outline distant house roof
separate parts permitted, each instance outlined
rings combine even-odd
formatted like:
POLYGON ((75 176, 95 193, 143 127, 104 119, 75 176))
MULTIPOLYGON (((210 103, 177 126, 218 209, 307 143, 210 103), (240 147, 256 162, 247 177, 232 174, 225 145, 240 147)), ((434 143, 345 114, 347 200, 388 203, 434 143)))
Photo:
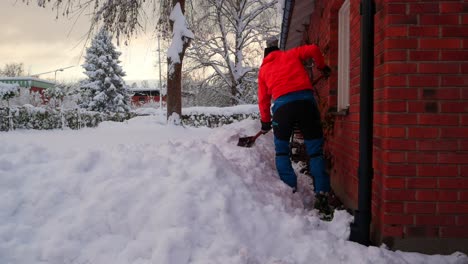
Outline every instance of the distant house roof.
POLYGON ((130 88, 130 92, 133 93, 133 96, 159 96, 160 94, 160 93, 159 89, 151 88, 130 88))
POLYGON ((285 0, 283 17, 282 21, 281 32, 280 49, 287 50, 301 45, 303 34, 305 27, 304 25, 308 25, 310 22, 310 17, 314 10, 314 4, 315 0, 303 0, 299 1, 289 0, 285 0))
POLYGON ((49 88, 55 86, 55 83, 41 79, 33 77, 0 77, 0 82, 4 83, 13 84, 17 84, 21 87, 28 88, 34 87, 41 88, 45 88, 43 89, 49 88))
POLYGON ((134 88, 130 87, 130 90, 133 92, 149 91, 155 91, 159 92, 159 89, 155 88, 134 88))

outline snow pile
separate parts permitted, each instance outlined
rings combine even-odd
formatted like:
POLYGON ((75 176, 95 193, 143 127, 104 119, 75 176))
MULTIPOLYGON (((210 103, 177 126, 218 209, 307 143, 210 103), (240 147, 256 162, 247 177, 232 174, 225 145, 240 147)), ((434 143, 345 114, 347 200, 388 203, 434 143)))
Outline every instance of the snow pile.
POLYGON ((194 263, 206 264, 225 263, 291 264, 314 263, 467 263, 467 256, 457 253, 447 256, 429 256, 415 253, 393 252, 383 248, 367 247, 347 241, 351 216, 343 211, 337 211, 333 222, 321 222, 313 212, 301 209, 301 201, 279 179, 275 171, 273 160, 274 156, 271 133, 259 138, 253 148, 241 148, 236 146, 239 136, 255 134, 258 121, 248 120, 215 129, 163 125, 165 117, 147 116, 132 119, 125 123, 103 122, 95 129, 88 128, 77 131, 18 131, 2 134, 0 138, 0 263, 113 263, 118 264, 169 263, 173 264, 194 263))
POLYGON ((132 110, 132 112, 133 112, 138 115, 159 115, 165 111, 165 109, 160 110, 162 109, 151 107, 147 107, 143 106, 132 110))

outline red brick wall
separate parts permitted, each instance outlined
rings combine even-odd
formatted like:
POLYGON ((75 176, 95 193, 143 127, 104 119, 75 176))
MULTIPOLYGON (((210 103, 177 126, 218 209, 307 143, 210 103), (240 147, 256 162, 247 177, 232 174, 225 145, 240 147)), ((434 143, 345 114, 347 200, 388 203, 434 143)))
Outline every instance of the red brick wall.
MULTIPOLYGON (((400 238, 417 237, 468 237, 468 136, 468 25, 468 3, 464 1, 427 1, 377 0, 375 22, 374 145, 373 220, 374 239, 380 241, 392 237, 400 238)), ((360 59, 360 29, 359 0, 351 0, 350 107, 348 116, 336 116, 332 134, 327 135, 326 151, 331 153, 332 163, 331 175, 333 188, 348 207, 356 208, 357 201, 360 59)), ((340 0, 315 1, 315 11, 311 18, 307 39, 319 45, 325 55, 327 63, 335 70, 337 65, 338 10, 344 1, 340 0)), ((337 76, 333 74, 330 79, 318 85, 322 98, 326 98, 322 108, 336 107, 337 76)))
POLYGON ((468 237, 467 221, 468 217, 468 202, 466 195, 468 188, 468 175, 466 169, 468 165, 468 127, 465 118, 468 108, 468 76, 466 70, 468 58, 465 41, 468 36, 468 24, 465 20, 468 13, 468 3, 464 1, 378 1, 377 8, 376 23, 385 30, 376 35, 376 80, 375 107, 376 141, 375 165, 379 172, 378 178, 383 187, 381 199, 378 203, 384 208, 379 214, 382 231, 381 237, 468 237))
MULTIPOLYGON (((331 174, 333 189, 341 198, 347 207, 355 207, 357 200, 357 168, 358 164, 359 96, 359 32, 358 1, 352 0, 351 7, 352 25, 350 58, 351 64, 351 85, 350 108, 349 115, 345 116, 335 116, 333 129, 326 134, 326 145, 325 150, 329 159, 331 160, 331 174)), ((315 1, 315 11, 311 18, 308 34, 311 43, 317 44, 321 49, 324 54, 326 63, 336 72, 338 61, 338 11, 344 0, 332 0, 328 1, 315 1)), ((316 86, 320 94, 322 112, 323 116, 330 109, 336 108, 337 100, 337 75, 333 74, 328 80, 320 82, 316 86)))

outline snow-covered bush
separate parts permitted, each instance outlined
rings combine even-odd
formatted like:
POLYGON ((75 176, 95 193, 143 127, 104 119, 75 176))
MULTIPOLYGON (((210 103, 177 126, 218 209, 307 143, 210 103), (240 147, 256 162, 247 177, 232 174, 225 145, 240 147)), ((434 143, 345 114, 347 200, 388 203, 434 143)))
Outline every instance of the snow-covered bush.
POLYGON ((102 28, 95 37, 86 52, 84 68, 88 78, 81 83, 82 96, 81 107, 89 110, 103 112, 129 112, 130 97, 129 90, 122 77, 125 76, 125 73, 119 64, 119 57, 122 53, 117 51, 108 32, 102 28))
POLYGON ((61 106, 61 102, 62 102, 66 94, 63 86, 61 85, 57 85, 59 86, 56 86, 48 88, 44 91, 44 95, 47 99, 48 101, 48 105, 52 107, 57 107, 61 106))
POLYGON ((17 84, 13 84, 1 83, 0 81, 0 99, 7 102, 7 104, 9 104, 9 100, 14 97, 18 95, 19 95, 19 87, 17 84))
MULTIPOLYGON (((105 113, 93 111, 89 111, 78 108, 64 110, 51 108, 35 107, 31 105, 25 105, 21 107, 14 107, 10 108, 4 107, 0 107, 0 131, 7 131, 13 129, 59 129, 67 127, 71 129, 79 129, 85 127, 96 127, 101 121, 112 121, 121 122, 137 116, 150 115, 161 115, 160 109, 148 108, 144 111, 140 108, 127 113, 105 113), (9 122, 8 116, 10 112, 11 112, 13 127, 9 122)), ((258 108, 256 105, 242 105, 233 107, 198 107, 184 108, 180 118, 174 116, 174 121, 183 123, 184 125, 198 127, 217 127, 250 118, 255 119, 259 119, 258 108)))
POLYGON ((112 121, 121 122, 130 119, 136 115, 132 113, 105 113, 90 111, 86 111, 79 109, 71 109, 62 111, 53 109, 47 109, 40 107, 35 107, 31 105, 23 105, 25 106, 10 108, 4 107, 0 108, 0 131, 8 131, 12 129, 37 129, 41 130, 52 129, 62 129, 64 126, 73 129, 77 129, 85 127, 96 127, 101 121, 112 121), (12 119, 12 125, 8 119, 8 113, 11 113, 12 119))
POLYGON ((259 117, 258 105, 237 105, 239 106, 227 107, 192 107, 183 109, 181 118, 184 125, 198 127, 202 126, 209 127, 217 127, 246 119, 249 118, 256 119, 260 118, 259 117))
MULTIPOLYGON (((187 126, 200 127, 209 127, 213 128, 250 118, 251 119, 259 119, 258 105, 237 105, 239 106, 225 107, 190 107, 182 109, 182 116, 179 118, 181 123, 187 126)), ((161 110, 157 108, 139 108, 132 110, 132 113, 137 116, 157 115, 161 115, 161 110)), ((173 122, 175 117, 171 117, 169 123, 173 122)))
POLYGON ((10 99, 18 95, 19 95, 19 86, 16 84, 12 84, 0 83, 0 100, 2 101, 6 101, 8 109, 0 116, 0 121, 4 122, 9 125, 6 127, 11 130, 14 126, 13 121, 12 114, 10 110, 10 99))
POLYGON ((44 101, 43 102, 43 97, 40 92, 36 91, 32 91, 28 88, 23 87, 19 87, 19 94, 11 99, 10 102, 10 106, 22 106, 28 104, 28 105, 39 106, 43 105, 44 101))
POLYGON ((83 101, 82 96, 82 92, 80 88, 81 84, 81 82, 76 82, 78 83, 68 84, 63 84, 65 92, 65 96, 62 102, 63 108, 66 109, 74 109, 79 108, 82 101, 83 101))
POLYGON ((249 114, 234 114, 230 115, 214 114, 198 114, 182 115, 182 121, 184 125, 198 127, 210 127, 212 128, 217 127, 246 119, 249 118, 256 119, 260 118, 258 113, 251 113, 249 114))

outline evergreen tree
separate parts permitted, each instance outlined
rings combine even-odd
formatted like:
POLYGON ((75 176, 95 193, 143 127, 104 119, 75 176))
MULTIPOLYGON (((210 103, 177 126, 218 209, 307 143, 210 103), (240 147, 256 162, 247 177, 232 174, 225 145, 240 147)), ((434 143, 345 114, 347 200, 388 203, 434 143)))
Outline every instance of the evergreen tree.
POLYGON ((119 57, 122 53, 117 51, 112 41, 112 37, 105 29, 101 29, 92 41, 91 46, 86 51, 85 62, 82 66, 87 71, 83 72, 89 77, 81 83, 82 99, 81 106, 89 110, 105 112, 126 112, 130 110, 129 104, 130 98, 129 89, 122 78, 125 74, 120 65, 119 57))

